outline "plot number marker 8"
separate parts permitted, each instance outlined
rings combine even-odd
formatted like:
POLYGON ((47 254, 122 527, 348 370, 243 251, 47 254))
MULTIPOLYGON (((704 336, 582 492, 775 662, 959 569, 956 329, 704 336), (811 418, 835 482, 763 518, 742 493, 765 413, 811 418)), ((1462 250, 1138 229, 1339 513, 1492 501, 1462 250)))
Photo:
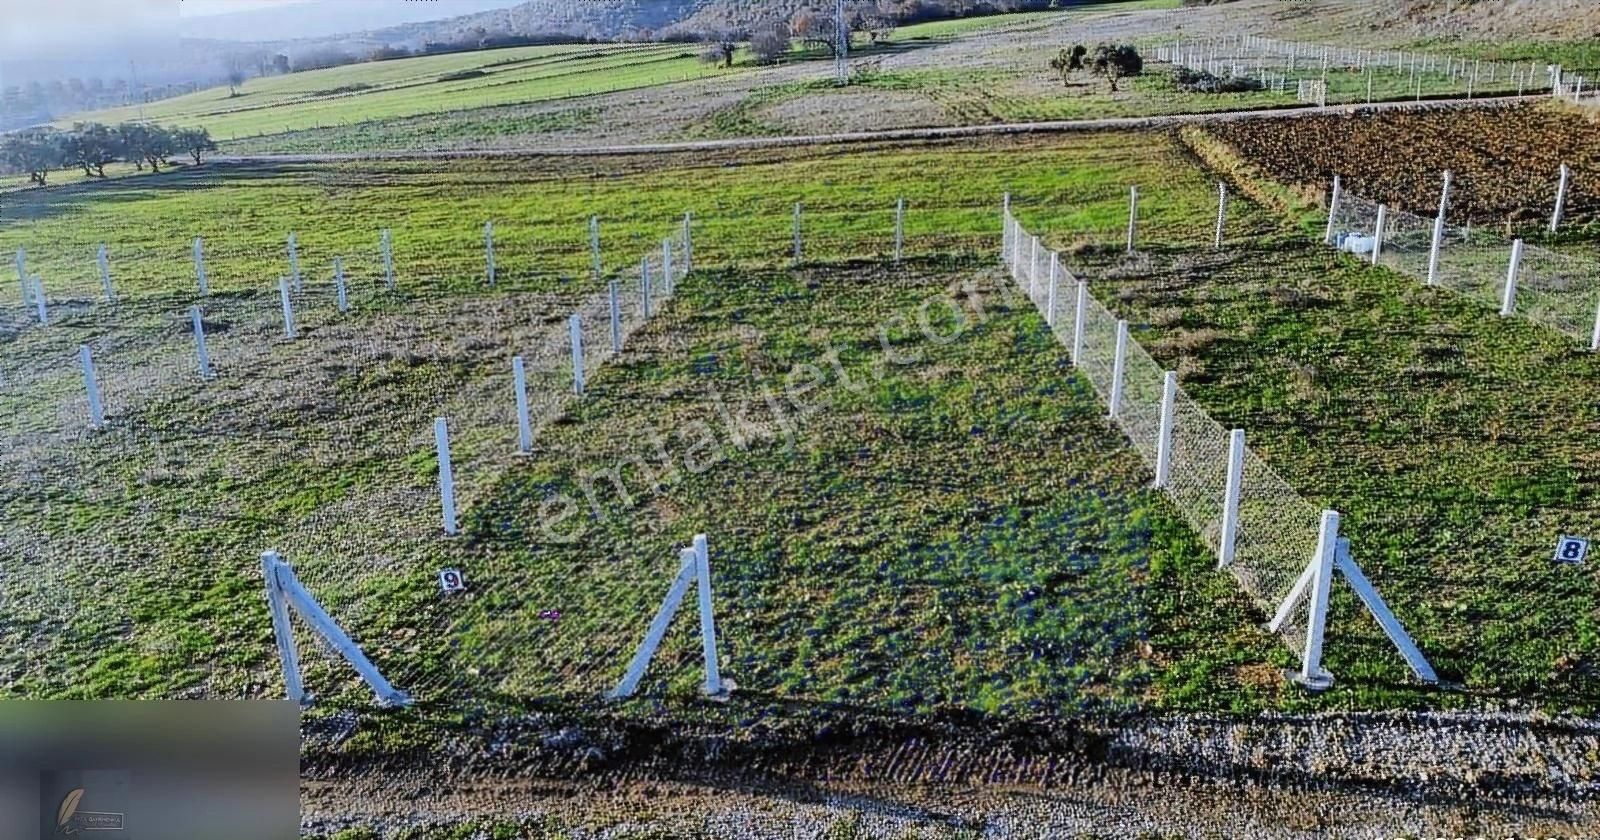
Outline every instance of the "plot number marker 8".
POLYGON ((1568 536, 1559 537, 1554 559, 1557 563, 1572 564, 1580 564, 1584 561, 1589 543, 1587 539, 1568 536))

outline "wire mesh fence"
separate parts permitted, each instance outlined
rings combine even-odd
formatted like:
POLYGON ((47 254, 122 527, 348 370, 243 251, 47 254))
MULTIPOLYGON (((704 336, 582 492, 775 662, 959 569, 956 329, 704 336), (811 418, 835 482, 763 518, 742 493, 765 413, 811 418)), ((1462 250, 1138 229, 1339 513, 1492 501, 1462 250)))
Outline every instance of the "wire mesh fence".
POLYGON ((1491 231, 1447 223, 1448 206, 1442 208, 1440 217, 1426 218, 1341 191, 1330 208, 1328 238, 1331 245, 1357 256, 1380 264, 1425 283, 1449 289, 1498 308, 1505 315, 1518 315, 1564 334, 1594 349, 1600 349, 1595 340, 1600 330, 1600 263, 1590 258, 1516 240, 1511 242, 1491 231))
MULTIPOLYGON (((1180 513, 1264 612, 1273 613, 1316 553, 1322 511, 1301 497, 1256 454, 1245 449, 1233 507, 1237 513, 1232 535, 1228 537, 1230 434, 1181 389, 1175 389, 1169 406, 1166 397, 1167 373, 1138 343, 1127 336, 1126 325, 1091 294, 1077 292, 1080 282, 1062 267, 1062 255, 1034 246, 1035 240, 1007 209, 1004 215, 1002 257, 1012 277, 1042 311, 1049 311, 1032 290, 1051 286, 1050 266, 1056 266, 1054 286, 1075 290, 1066 305, 1053 315, 1053 333, 1072 350, 1072 363, 1107 404, 1109 414, 1162 481, 1161 486, 1180 513)), ((1291 650, 1301 651, 1304 624, 1283 626, 1282 633, 1291 650)))

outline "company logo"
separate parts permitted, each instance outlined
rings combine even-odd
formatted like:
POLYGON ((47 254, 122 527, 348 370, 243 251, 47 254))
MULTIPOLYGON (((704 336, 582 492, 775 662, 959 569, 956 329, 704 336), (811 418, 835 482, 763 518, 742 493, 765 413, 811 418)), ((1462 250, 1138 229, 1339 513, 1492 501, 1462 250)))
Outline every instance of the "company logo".
POLYGON ((86 790, 79 788, 68 793, 64 798, 58 810, 57 823, 57 834, 62 837, 74 837, 81 832, 94 831, 119 831, 124 829, 124 813, 96 812, 79 810, 86 790))

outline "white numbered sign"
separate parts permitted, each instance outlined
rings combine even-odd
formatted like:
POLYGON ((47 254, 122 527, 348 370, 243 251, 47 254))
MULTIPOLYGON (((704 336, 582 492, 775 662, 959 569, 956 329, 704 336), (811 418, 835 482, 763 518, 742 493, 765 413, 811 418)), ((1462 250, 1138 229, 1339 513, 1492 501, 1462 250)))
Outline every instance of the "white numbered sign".
POLYGON ((439 574, 439 578, 442 591, 448 593, 462 591, 465 589, 465 585, 464 578, 459 570, 455 569, 444 569, 439 574))
POLYGON ((1568 536, 1559 537, 1554 559, 1557 563, 1578 564, 1584 561, 1589 543, 1587 539, 1568 536))

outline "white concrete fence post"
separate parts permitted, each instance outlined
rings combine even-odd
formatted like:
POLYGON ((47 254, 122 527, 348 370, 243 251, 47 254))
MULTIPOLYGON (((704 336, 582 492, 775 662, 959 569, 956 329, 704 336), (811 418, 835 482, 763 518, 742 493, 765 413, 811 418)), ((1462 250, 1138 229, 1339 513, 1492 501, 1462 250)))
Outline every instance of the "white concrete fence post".
POLYGON ((334 261, 334 277, 338 310, 342 313, 348 313, 349 309, 342 258, 336 257, 334 261))
POLYGON ((894 261, 897 266, 902 262, 903 252, 904 229, 905 202, 903 197, 897 199, 895 219, 894 248, 894 261))
POLYGON ((518 418, 518 453, 526 455, 532 452, 532 430, 527 391, 525 370, 523 358, 519 355, 512 358, 514 385, 514 395, 518 418))
POLYGON ((1564 163, 1560 165, 1558 188, 1553 212, 1548 231, 1553 234, 1557 232, 1563 218, 1567 192, 1570 178, 1570 167, 1564 163))
POLYGON ((671 239, 662 241, 662 291, 664 296, 670 297, 673 292, 673 275, 672 262, 671 239))
POLYGON ((110 272, 107 246, 102 242, 98 247, 97 260, 105 303, 116 303, 116 298, 114 288, 110 272))
POLYGON ((496 285, 496 269, 494 243, 494 224, 492 220, 485 223, 484 232, 484 246, 485 252, 487 285, 492 286, 496 285))
POLYGON ((458 533, 458 526, 453 474, 453 467, 451 458, 447 420, 443 417, 436 417, 434 425, 440 490, 443 529, 445 534, 453 536, 458 533))
POLYGON ((1320 690, 1330 687, 1333 679, 1321 668, 1321 659, 1334 560, 1338 540, 1339 514, 1332 510, 1324 510, 1321 518, 1316 556, 1313 560, 1316 566, 1311 586, 1309 609, 1302 666, 1296 681, 1306 688, 1320 690))
POLYGON ((1446 170, 1443 175, 1443 182, 1438 212, 1434 220, 1426 285, 1438 285, 1440 274, 1440 261, 1450 196, 1453 180, 1453 172, 1446 170))
POLYGON ((395 287, 395 280, 393 266, 392 243, 391 232, 388 228, 381 230, 380 240, 386 288, 392 291, 395 287))
POLYGON ((1039 236, 1035 235, 1031 237, 1031 247, 1028 268, 1028 290, 1030 301, 1037 302, 1038 273, 1040 242, 1039 236))
POLYGON ((600 228, 597 216, 591 216, 589 223, 589 234, 593 277, 597 280, 603 276, 600 236, 600 228))
POLYGON ((209 380, 213 375, 207 346, 201 309, 197 304, 190 307, 190 314, 197 355, 199 374, 203 380, 209 380))
POLYGON ((1216 218, 1214 240, 1214 250, 1221 250, 1223 243, 1227 202, 1227 192, 1225 183, 1219 182, 1218 187, 1218 206, 1216 218))
POLYGON ((209 294, 208 282, 205 264, 203 239, 197 236, 193 241, 192 249, 193 253, 193 260, 200 294, 204 296, 209 294))
POLYGON ((1379 264, 1387 222, 1387 206, 1381 203, 1377 210, 1377 216, 1374 227, 1371 260, 1371 264, 1375 266, 1379 264))
POLYGON ((574 313, 569 320, 569 326, 570 344, 574 391, 577 396, 583 396, 585 387, 584 359, 582 341, 582 324, 580 314, 574 313))
POLYGON ((293 290, 298 294, 302 289, 302 279, 298 256, 297 239, 295 233, 291 231, 287 238, 287 251, 293 290))
POLYGON ((1131 186, 1129 196, 1129 214, 1127 226, 1127 243, 1126 247, 1127 253, 1132 254, 1135 250, 1135 246, 1139 192, 1137 186, 1131 186))
POLYGON ((1328 217, 1324 240, 1325 244, 1331 245, 1335 244, 1336 221, 1342 196, 1342 178, 1336 174, 1334 177, 1328 217))
POLYGON ((102 399, 93 361, 91 348, 87 345, 81 345, 79 355, 88 401, 91 426, 96 429, 104 428, 105 420, 102 399))
POLYGON ((1054 327, 1055 319, 1058 284, 1060 270, 1059 265, 1059 253, 1052 251, 1051 254, 1049 278, 1045 311, 1045 319, 1048 326, 1054 327))
POLYGON ((1160 411, 1156 466, 1154 487, 1159 489, 1167 486, 1170 477, 1177 391, 1177 372, 1167 370, 1164 375, 1162 401, 1160 411))
POLYGON ((42 279, 36 275, 32 279, 32 292, 31 296, 35 307, 37 320, 40 325, 48 325, 47 298, 42 283, 42 279))
POLYGON ((1083 349, 1085 338, 1084 334, 1088 296, 1087 284, 1085 280, 1080 279, 1077 284, 1076 293, 1073 338, 1071 353, 1071 362, 1074 368, 1081 367, 1083 349))
POLYGON ((1503 291, 1500 312, 1500 316, 1505 317, 1514 314, 1517 291, 1517 284, 1523 256, 1524 244, 1523 239, 1519 238, 1513 241, 1510 256, 1507 275, 1503 291))
POLYGON ((703 534, 697 534, 692 541, 697 562, 698 592, 703 653, 706 671, 705 694, 718 697, 724 693, 724 687, 720 677, 720 669, 716 641, 716 631, 713 613, 712 588, 708 554, 707 537, 703 534))
POLYGON ((1600 351, 1600 302, 1597 302, 1594 323, 1591 336, 1591 351, 1600 351))
POLYGON ((287 278, 280 278, 279 284, 281 308, 283 319, 285 336, 288 340, 296 338, 297 333, 292 305, 289 282, 287 278))
POLYGON ((683 253, 681 272, 686 278, 693 266, 692 221, 691 213, 687 210, 684 215, 682 231, 683 243, 682 249, 683 253))
POLYGON ((1125 371, 1128 336, 1128 321, 1118 319, 1116 327, 1115 351, 1110 396, 1108 402, 1109 406, 1108 417, 1114 419, 1119 416, 1124 388, 1125 371))
POLYGON ((1228 458, 1219 542, 1219 568, 1225 568, 1235 560, 1245 450, 1245 433, 1243 429, 1233 429, 1230 433, 1228 458))
POLYGON ((620 352, 622 345, 622 321, 619 288, 617 281, 609 282, 608 294, 611 348, 613 353, 620 352))

